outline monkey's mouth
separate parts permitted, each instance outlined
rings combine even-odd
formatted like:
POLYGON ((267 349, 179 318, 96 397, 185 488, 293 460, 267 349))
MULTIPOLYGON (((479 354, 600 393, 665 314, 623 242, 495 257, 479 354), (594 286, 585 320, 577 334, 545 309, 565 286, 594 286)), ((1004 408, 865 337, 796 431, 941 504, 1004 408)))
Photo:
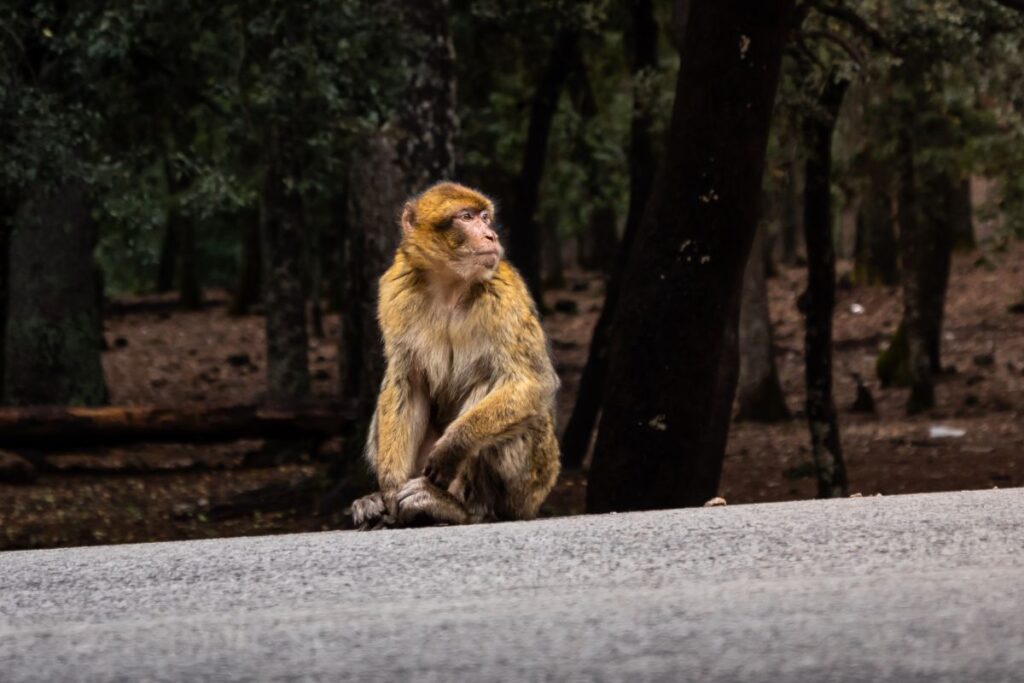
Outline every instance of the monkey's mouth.
POLYGON ((474 255, 485 267, 490 268, 496 267, 501 255, 498 250, 486 250, 484 251, 479 251, 474 253, 474 255))

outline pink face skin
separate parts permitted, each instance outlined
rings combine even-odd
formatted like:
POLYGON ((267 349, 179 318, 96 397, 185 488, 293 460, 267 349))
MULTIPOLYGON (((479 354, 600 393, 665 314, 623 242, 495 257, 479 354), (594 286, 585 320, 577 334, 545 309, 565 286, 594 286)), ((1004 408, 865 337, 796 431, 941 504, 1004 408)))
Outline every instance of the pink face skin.
POLYGON ((493 217, 487 209, 463 208, 456 212, 452 220, 455 227, 462 231, 467 240, 464 246, 469 253, 468 259, 489 271, 496 268, 503 254, 503 249, 492 226, 493 217))

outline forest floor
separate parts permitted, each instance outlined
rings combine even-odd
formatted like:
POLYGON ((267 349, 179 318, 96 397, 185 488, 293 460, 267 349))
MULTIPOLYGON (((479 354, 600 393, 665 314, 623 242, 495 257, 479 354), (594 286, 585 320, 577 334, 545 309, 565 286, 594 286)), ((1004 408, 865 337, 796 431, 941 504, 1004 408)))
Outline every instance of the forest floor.
MULTIPOLYGON (((875 358, 900 320, 902 304, 899 288, 840 286, 835 317, 835 393, 852 492, 868 495, 1020 486, 1024 484, 1024 242, 955 256, 944 325, 943 363, 947 370, 938 380, 936 409, 910 418, 905 413, 906 389, 881 389, 874 373, 875 358), (875 415, 853 414, 849 409, 855 394, 854 372, 862 377, 877 401, 875 415), (962 437, 932 438, 932 425, 963 429, 962 437)), ((342 514, 319 514, 313 503, 324 481, 328 458, 344 447, 333 439, 314 453, 284 458, 261 458, 259 440, 220 445, 139 445, 48 456, 49 465, 32 484, 0 483, 0 550, 321 530, 345 527, 342 514)), ((114 300, 106 314, 104 366, 113 405, 249 405, 261 400, 265 366, 262 316, 229 317, 224 292, 208 292, 208 306, 197 312, 175 311, 172 300, 153 296, 114 300)), ((803 322, 795 304, 806 280, 803 268, 783 268, 768 283, 779 371, 793 420, 777 424, 735 423, 731 431, 719 494, 734 504, 813 498, 815 486, 803 405, 803 322)), ((603 288, 599 277, 578 273, 568 276, 569 286, 546 295, 553 312, 545 319, 563 384, 559 399, 559 418, 563 425, 571 410, 592 327, 600 309, 603 288)), ((311 340, 310 363, 316 397, 337 400, 337 320, 328 316, 324 338, 311 340)), ((545 506, 545 515, 582 513, 585 475, 567 472, 545 506)), ((840 262, 840 283, 850 266, 840 262)))

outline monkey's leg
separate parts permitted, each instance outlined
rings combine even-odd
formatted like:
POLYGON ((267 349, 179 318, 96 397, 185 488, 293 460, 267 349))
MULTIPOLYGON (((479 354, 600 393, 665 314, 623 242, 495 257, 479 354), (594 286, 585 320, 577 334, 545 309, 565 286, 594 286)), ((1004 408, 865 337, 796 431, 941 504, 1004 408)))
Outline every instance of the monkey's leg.
POLYGON ((464 524, 470 522, 470 517, 462 503, 453 495, 435 486, 424 477, 418 477, 407 482, 398 494, 398 526, 420 526, 434 524, 464 524))
POLYGON ((522 520, 534 518, 556 481, 559 470, 559 454, 557 442, 550 419, 545 419, 527 432, 486 449, 470 462, 453 488, 456 495, 464 498, 467 511, 476 519, 507 520, 522 520))

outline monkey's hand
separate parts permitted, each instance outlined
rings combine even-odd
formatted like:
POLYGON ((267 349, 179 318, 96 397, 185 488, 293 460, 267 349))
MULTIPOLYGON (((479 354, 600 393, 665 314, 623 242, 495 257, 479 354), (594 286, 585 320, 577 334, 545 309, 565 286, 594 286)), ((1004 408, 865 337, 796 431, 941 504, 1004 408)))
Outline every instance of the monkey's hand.
POLYGON ((469 515, 462 503, 450 493, 433 485, 425 476, 408 481, 398 494, 398 516, 397 521, 399 526, 420 526, 432 524, 464 524, 470 521, 469 515))
POLYGON ((425 477, 433 484, 440 489, 447 490, 456 476, 468 453, 465 449, 460 447, 450 439, 443 436, 435 444, 429 455, 424 471, 425 477))

